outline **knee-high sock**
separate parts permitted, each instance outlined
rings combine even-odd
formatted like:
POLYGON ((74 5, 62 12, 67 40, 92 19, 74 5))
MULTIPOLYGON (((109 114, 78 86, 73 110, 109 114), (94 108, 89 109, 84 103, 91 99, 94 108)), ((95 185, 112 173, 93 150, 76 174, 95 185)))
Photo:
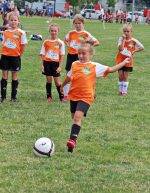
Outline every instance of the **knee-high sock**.
POLYGON ((18 84, 19 84, 18 80, 12 80, 12 86, 11 99, 16 99, 17 93, 18 84))
POLYGON ((71 130, 70 139, 76 140, 80 131, 81 127, 79 125, 75 124, 73 124, 71 130))
POLYGON ((63 93, 62 94, 60 90, 61 84, 60 86, 56 86, 59 96, 59 99, 62 100, 64 96, 63 93))
POLYGON ((1 98, 3 99, 7 98, 6 97, 7 83, 7 79, 3 79, 2 77, 1 82, 1 98))
POLYGON ((47 98, 51 97, 52 99, 51 87, 52 87, 52 83, 48 83, 47 81, 46 86, 46 92, 47 98))
POLYGON ((128 86, 129 82, 125 82, 124 80, 123 85, 123 91, 121 92, 126 93, 127 93, 128 89, 128 86))
POLYGON ((119 81, 118 83, 119 89, 120 94, 123 90, 123 81, 119 81))

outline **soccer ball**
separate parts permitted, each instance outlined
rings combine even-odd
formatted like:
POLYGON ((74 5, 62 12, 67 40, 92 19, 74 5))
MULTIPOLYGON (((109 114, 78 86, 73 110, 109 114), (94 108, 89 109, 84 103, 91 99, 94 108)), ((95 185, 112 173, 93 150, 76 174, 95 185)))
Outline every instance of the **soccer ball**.
POLYGON ((55 148, 54 142, 50 139, 45 137, 41 137, 43 138, 39 138, 35 143, 33 149, 34 154, 41 157, 50 157, 54 154, 55 148))

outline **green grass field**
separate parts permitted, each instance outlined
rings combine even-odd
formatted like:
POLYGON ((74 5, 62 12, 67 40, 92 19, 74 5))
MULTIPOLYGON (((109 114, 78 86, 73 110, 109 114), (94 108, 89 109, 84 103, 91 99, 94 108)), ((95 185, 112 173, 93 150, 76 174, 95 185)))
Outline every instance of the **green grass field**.
MULTIPOLYGON (((69 109, 69 103, 63 105, 59 102, 57 93, 53 83, 53 96, 54 100, 52 104, 48 104, 45 97, 45 77, 41 75, 40 68, 41 63, 38 55, 41 47, 42 42, 38 41, 30 41, 22 59, 22 70, 19 76, 20 82, 17 103, 10 103, 10 89, 11 79, 9 79, 8 88, 7 101, 0 105, 0 124, 1 138, 0 142, 1 146, 0 157, 1 164, 0 169, 0 192, 3 193, 150 193, 150 136, 149 132, 150 122, 150 55, 149 56, 150 45, 149 38, 150 26, 146 25, 133 25, 134 33, 134 37, 143 43, 145 47, 144 51, 136 54, 134 71, 130 76, 129 92, 127 97, 122 97, 118 96, 118 78, 117 73, 111 74, 107 79, 99 79, 97 82, 97 97, 95 102, 91 107, 86 118, 84 119, 77 146, 73 154, 68 153, 66 149, 66 141, 69 136, 71 123, 71 119, 69 109), (55 155, 50 158, 43 158, 35 157, 33 153, 33 145, 37 138, 43 137, 42 136, 50 137, 54 141, 56 148, 55 155)), ((116 42, 121 33, 121 24, 106 24, 105 29, 100 21, 86 21, 85 28, 101 41, 101 45, 95 49, 94 61, 111 66, 114 64, 114 60, 117 48, 116 42)), ((41 33, 45 40, 48 36, 48 25, 45 18, 32 17, 34 18, 21 18, 24 31, 28 31, 28 39, 32 33, 41 33)), ((60 37, 63 40, 65 35, 71 28, 69 20, 61 19, 53 21, 61 26, 60 37)), ((63 67, 62 80, 65 75, 65 71, 63 67)))

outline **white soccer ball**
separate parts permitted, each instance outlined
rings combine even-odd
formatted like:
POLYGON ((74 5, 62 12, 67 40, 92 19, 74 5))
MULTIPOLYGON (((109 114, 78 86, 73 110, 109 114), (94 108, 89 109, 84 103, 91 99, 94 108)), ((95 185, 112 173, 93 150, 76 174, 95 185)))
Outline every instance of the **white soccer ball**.
POLYGON ((42 157, 50 157, 54 154, 55 148, 54 142, 50 139, 45 137, 41 137, 43 138, 39 138, 35 143, 33 149, 33 153, 34 151, 35 155, 42 157))
POLYGON ((49 23, 48 19, 46 22, 47 23, 49 23))

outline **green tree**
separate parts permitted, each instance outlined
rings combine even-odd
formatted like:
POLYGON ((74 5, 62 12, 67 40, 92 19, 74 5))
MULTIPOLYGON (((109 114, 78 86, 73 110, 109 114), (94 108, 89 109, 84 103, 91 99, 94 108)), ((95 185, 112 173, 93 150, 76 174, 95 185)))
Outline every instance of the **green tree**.
POLYGON ((146 3, 144 4, 148 7, 150 7, 150 0, 141 0, 141 2, 146 3))
MULTIPOLYGON (((15 6, 16 4, 19 9, 24 8, 25 4, 25 0, 14 0, 15 6)), ((31 3, 34 2, 38 2, 38 0, 26 0, 31 3)))
POLYGON ((65 2, 69 2, 73 7, 75 7, 79 4, 77 3, 80 3, 80 1, 74 0, 69 0, 65 2))
POLYGON ((116 0, 107 0, 108 6, 109 7, 114 7, 116 3, 116 0))
POLYGON ((82 5, 86 3, 87 4, 93 3, 94 4, 100 1, 98 0, 66 0, 66 2, 71 2, 69 3, 73 6, 82 5))

